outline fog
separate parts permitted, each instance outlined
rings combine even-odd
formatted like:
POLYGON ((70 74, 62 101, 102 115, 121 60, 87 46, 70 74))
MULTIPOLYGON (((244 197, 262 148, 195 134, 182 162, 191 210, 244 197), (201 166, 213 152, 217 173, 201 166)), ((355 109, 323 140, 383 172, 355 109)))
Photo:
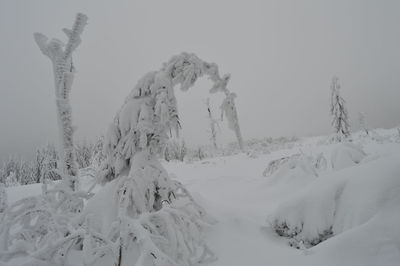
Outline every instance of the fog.
MULTIPOLYGON (((230 91, 238 93, 237 108, 244 138, 276 136, 305 136, 331 133, 329 110, 330 84, 333 75, 339 76, 342 96, 346 99, 353 131, 358 129, 358 112, 364 112, 369 127, 393 127, 400 124, 400 28, 400 1, 347 1, 228 1, 203 0, 199 1, 98 1, 56 1, 52 0, 22 1, 0 0, 0 161, 10 155, 18 155, 28 158, 34 154, 35 148, 57 140, 57 130, 54 88, 51 63, 39 50, 33 39, 34 31, 65 40, 61 28, 71 27, 77 12, 82 12, 89 16, 89 22, 82 36, 82 43, 74 53, 74 63, 77 71, 71 94, 72 110, 77 139, 91 141, 102 135, 138 79, 148 71, 159 69, 170 57, 183 51, 196 53, 201 59, 218 64, 222 74, 231 72, 230 91)), ((208 94, 211 83, 205 79, 200 81, 188 92, 176 91, 185 140, 190 145, 207 144, 209 137, 204 98, 211 97, 214 115, 219 116, 220 95, 208 94)), ((234 134, 226 129, 226 124, 221 123, 220 142, 234 140, 234 134)))

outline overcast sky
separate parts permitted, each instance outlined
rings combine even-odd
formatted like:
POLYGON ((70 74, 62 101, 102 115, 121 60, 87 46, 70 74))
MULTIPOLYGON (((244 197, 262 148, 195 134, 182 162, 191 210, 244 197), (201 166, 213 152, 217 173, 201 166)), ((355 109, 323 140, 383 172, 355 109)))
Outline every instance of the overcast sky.
MULTIPOLYGON (((34 31, 65 40, 61 28, 72 26, 76 12, 88 14, 89 22, 82 36, 82 44, 73 55, 77 72, 71 95, 74 122, 77 138, 91 140, 105 133, 106 128, 139 78, 148 71, 157 69, 173 55, 184 51, 196 53, 203 60, 218 63, 221 73, 231 73, 230 90, 238 94, 237 105, 244 138, 271 136, 304 136, 331 133, 329 111, 330 83, 333 75, 339 76, 343 95, 347 102, 353 130, 358 129, 358 112, 364 112, 368 126, 374 127, 391 127, 400 125, 400 1, 366 1, 332 1, 265 1, 172 0, 150 1, 110 1, 0 0, 0 161, 11 154, 27 157, 34 153, 35 148, 56 141, 57 132, 52 69, 49 59, 41 54, 33 39, 34 31)), ((192 146, 208 142, 206 110, 203 100, 207 97, 211 83, 205 78, 187 93, 176 91, 186 141, 192 146)), ((211 95, 213 111, 219 116, 220 95, 211 95)), ((234 138, 233 133, 226 130, 226 124, 221 124, 221 138, 226 141, 234 138)))

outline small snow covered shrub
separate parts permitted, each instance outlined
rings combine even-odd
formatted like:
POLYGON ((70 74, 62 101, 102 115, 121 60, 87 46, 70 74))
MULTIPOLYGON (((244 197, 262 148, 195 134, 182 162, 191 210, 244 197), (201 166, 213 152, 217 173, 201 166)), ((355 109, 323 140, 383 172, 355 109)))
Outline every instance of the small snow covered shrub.
POLYGON ((304 175, 318 176, 315 165, 314 158, 310 156, 308 156, 301 154, 295 154, 290 156, 281 158, 274 160, 269 163, 267 168, 263 171, 263 176, 267 177, 272 176, 283 176, 289 171, 296 169, 300 170, 304 175))
POLYGON ((267 168, 264 170, 263 175, 264 176, 266 177, 271 175, 277 171, 281 166, 287 164, 289 160, 293 160, 293 157, 299 157, 299 154, 296 154, 289 157, 284 157, 277 159, 274 160, 269 163, 267 168))
POLYGON ((85 236, 80 224, 74 222, 74 217, 82 211, 84 204, 84 199, 87 199, 90 195, 84 192, 74 192, 64 183, 59 183, 48 189, 46 184, 43 185, 42 195, 38 196, 25 198, 14 203, 7 207, 0 219, 0 252, 2 261, 6 262, 17 257, 25 257, 28 262, 26 265, 64 265, 71 250, 80 250, 79 244, 85 236))
POLYGON ((333 221, 336 209, 336 200, 340 195, 344 186, 344 182, 339 181, 329 182, 329 185, 324 185, 324 181, 318 180, 320 185, 317 190, 315 189, 305 190, 286 201, 282 202, 269 219, 269 223, 278 235, 285 237, 289 239, 289 245, 298 248, 314 246, 332 236, 332 229, 333 221))
POLYGON ((183 162, 185 157, 187 153, 187 149, 184 141, 183 140, 171 139, 172 140, 168 140, 166 146, 164 150, 164 158, 166 161, 177 160, 181 161, 183 162))

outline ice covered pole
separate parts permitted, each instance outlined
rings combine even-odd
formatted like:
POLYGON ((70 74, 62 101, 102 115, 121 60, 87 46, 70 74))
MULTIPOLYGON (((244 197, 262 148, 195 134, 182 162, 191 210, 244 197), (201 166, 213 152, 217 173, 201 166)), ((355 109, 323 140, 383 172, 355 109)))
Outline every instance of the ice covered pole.
POLYGON ((69 187, 75 191, 76 184, 77 168, 75 155, 73 145, 73 136, 74 130, 72 123, 71 106, 69 100, 69 96, 72 86, 74 75, 74 68, 72 60, 72 54, 82 41, 80 37, 87 22, 87 16, 81 13, 77 13, 72 29, 62 29, 68 39, 66 44, 57 39, 53 39, 49 40, 46 36, 40 33, 35 33, 34 38, 42 53, 48 57, 52 61, 54 75, 57 112, 60 140, 60 155, 61 169, 64 175, 63 179, 67 182, 69 187))

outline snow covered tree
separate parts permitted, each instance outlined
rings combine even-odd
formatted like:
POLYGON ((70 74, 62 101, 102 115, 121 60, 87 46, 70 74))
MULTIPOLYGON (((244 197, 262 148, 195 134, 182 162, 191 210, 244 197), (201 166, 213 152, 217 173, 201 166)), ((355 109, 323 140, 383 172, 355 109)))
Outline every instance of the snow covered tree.
POLYGON ((55 88, 56 103, 57 107, 60 138, 60 144, 63 150, 60 152, 61 162, 61 168, 67 182, 71 189, 75 191, 77 170, 76 160, 73 145, 73 130, 71 112, 71 106, 69 102, 69 95, 71 91, 75 68, 72 61, 72 53, 79 45, 81 41, 80 36, 87 22, 87 16, 78 12, 72 29, 63 29, 63 32, 67 35, 68 41, 66 44, 57 39, 48 40, 46 36, 40 33, 35 33, 34 38, 42 53, 50 59, 53 65, 55 88))
MULTIPOLYGON (((220 77, 217 64, 204 62, 193 54, 183 53, 173 57, 158 71, 150 72, 141 78, 128 97, 109 128, 104 143, 104 151, 106 158, 101 168, 99 177, 104 182, 110 181, 115 195, 107 196, 117 200, 117 216, 115 221, 116 227, 112 238, 119 247, 117 265, 127 265, 128 261, 132 264, 132 260, 136 261, 136 265, 142 265, 146 261, 151 261, 155 265, 190 265, 196 262, 203 262, 215 257, 201 238, 202 224, 210 222, 205 212, 193 199, 184 187, 180 184, 171 180, 167 173, 158 160, 156 155, 161 154, 172 130, 178 135, 180 127, 174 88, 179 85, 181 90, 186 91, 192 86, 199 77, 206 75, 213 81, 212 93, 220 91, 226 93, 229 76, 220 77), (139 247, 139 255, 135 258, 128 259, 128 251, 135 247, 139 247)), ((103 213, 92 212, 89 203, 86 212, 92 213, 97 221, 106 220, 103 213)), ((237 116, 230 113, 227 117, 229 123, 235 126, 237 116)), ((94 196, 93 201, 102 197, 102 193, 108 193, 101 191, 94 196)))
POLYGON ((365 135, 369 135, 369 131, 367 127, 365 119, 365 115, 361 112, 359 112, 359 121, 360 129, 364 131, 367 134, 365 135))
POLYGON ((57 180, 61 179, 61 175, 57 172, 57 168, 59 159, 58 154, 56 148, 53 144, 49 144, 41 150, 42 154, 44 158, 43 165, 42 174, 40 178, 42 179, 51 180, 57 180))
POLYGON ((11 156, 4 162, 3 167, 3 169, 2 174, 3 174, 2 178, 2 182, 8 187, 9 186, 14 186, 20 184, 21 178, 21 174, 22 164, 23 162, 21 158, 11 156))
POLYGON ((348 113, 345 104, 345 100, 341 97, 340 92, 340 86, 338 77, 334 76, 332 80, 331 87, 331 107, 330 111, 332 116, 332 124, 334 131, 336 135, 335 137, 337 141, 341 141, 346 138, 350 136, 349 124, 348 117, 348 113))
POLYGON ((88 141, 84 141, 80 143, 77 143, 75 146, 75 151, 77 164, 79 168, 85 168, 89 167, 92 161, 92 158, 94 150, 94 144, 90 143, 86 142, 88 141))
POLYGON ((101 165, 104 160, 105 160, 105 156, 103 152, 103 148, 104 136, 100 136, 94 144, 93 147, 93 152, 91 158, 91 165, 94 169, 98 169, 101 165))
POLYGON ((216 125, 218 125, 218 123, 216 119, 214 119, 214 118, 211 111, 210 103, 210 99, 208 97, 205 102, 205 103, 207 106, 208 115, 210 127, 211 134, 211 138, 212 144, 215 150, 216 148, 217 150, 217 138, 216 125))
POLYGON ((34 173, 34 165, 32 162, 22 161, 21 162, 20 175, 19 179, 19 183, 22 185, 24 185, 36 183, 37 180, 34 173))
MULTIPOLYGON (((174 130, 178 136, 180 126, 174 90, 175 86, 180 85, 181 91, 186 91, 192 86, 199 77, 206 75, 215 83, 210 91, 211 93, 222 92, 227 93, 228 89, 226 87, 229 80, 229 74, 220 78, 217 65, 213 63, 208 63, 201 60, 194 54, 183 53, 173 57, 158 71, 149 72, 143 77, 139 81, 126 100, 113 122, 109 127, 104 144, 104 152, 107 156, 102 168, 102 177, 104 181, 109 181, 132 168, 132 160, 134 156, 142 157, 147 154, 151 154, 152 158, 158 153, 162 152, 168 138, 168 133, 174 130)), ((228 123, 235 125, 237 116, 233 115, 227 115, 228 123)), ((233 106, 224 101, 224 106, 233 106)))

